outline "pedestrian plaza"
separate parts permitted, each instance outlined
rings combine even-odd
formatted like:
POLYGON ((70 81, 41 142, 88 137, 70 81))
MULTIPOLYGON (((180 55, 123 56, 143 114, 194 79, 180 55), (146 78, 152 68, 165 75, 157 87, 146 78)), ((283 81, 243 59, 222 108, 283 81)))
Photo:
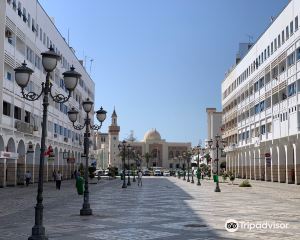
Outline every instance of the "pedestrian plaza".
MULTIPOLYGON (((80 216, 79 211, 82 205, 82 196, 77 195, 74 180, 63 181, 60 191, 55 189, 55 183, 49 182, 44 184, 44 225, 49 239, 54 240, 63 239, 67 240, 82 239, 108 239, 112 240, 123 239, 130 240, 147 239, 185 239, 193 240, 201 239, 300 239, 300 225, 299 221, 300 213, 300 195, 299 186, 259 181, 251 181, 252 188, 242 188, 238 186, 238 179, 233 186, 230 182, 220 183, 221 193, 214 192, 215 185, 212 180, 203 180, 202 185, 198 186, 174 177, 143 177, 143 187, 138 187, 136 182, 132 182, 131 186, 121 189, 122 183, 120 179, 110 180, 102 180, 97 184, 90 184, 90 202, 93 212, 93 216, 80 216), (225 223, 229 218, 240 222, 255 223, 266 221, 270 223, 274 222, 287 224, 287 229, 239 229, 235 232, 228 232, 225 228, 225 223)), ((36 199, 36 185, 31 185, 26 187, 0 188, 0 196, 0 239, 27 239, 34 223, 34 207, 36 199)))

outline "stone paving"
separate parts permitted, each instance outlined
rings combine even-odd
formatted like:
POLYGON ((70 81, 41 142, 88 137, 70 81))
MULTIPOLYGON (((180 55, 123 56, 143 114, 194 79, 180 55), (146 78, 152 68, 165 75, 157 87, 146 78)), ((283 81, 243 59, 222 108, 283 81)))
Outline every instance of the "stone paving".
MULTIPOLYGON (((94 216, 79 216, 79 211, 82 205, 82 196, 77 196, 74 180, 63 181, 61 191, 55 190, 55 184, 51 182, 44 185, 44 225, 49 239, 83 240, 104 239, 116 240, 120 239, 131 240, 150 240, 155 239, 169 240, 225 239, 300 239, 300 186, 258 181, 251 181, 253 188, 241 188, 236 184, 220 183, 222 193, 215 193, 213 180, 203 180, 201 187, 173 177, 143 177, 143 187, 138 187, 136 182, 126 189, 121 188, 122 183, 119 179, 113 180, 101 180, 100 184, 90 184, 90 201, 94 216), (267 221, 288 224, 287 229, 239 229, 232 233, 225 230, 225 222, 229 219, 253 223, 257 223, 267 221)), ((27 239, 30 234, 34 221, 34 209, 36 194, 36 185, 27 187, 0 188, 0 239, 27 239)))

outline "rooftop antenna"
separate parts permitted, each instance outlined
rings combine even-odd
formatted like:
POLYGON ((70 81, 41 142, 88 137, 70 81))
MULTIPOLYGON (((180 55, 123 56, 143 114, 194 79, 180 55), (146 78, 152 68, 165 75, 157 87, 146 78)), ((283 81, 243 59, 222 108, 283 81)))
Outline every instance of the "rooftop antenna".
POLYGON ((70 46, 69 43, 69 27, 68 30, 68 46, 70 46))
POLYGON ((94 60, 95 59, 90 59, 90 75, 92 71, 92 64, 94 60))
POLYGON ((247 34, 248 38, 249 44, 253 42, 253 36, 249 34, 247 34))

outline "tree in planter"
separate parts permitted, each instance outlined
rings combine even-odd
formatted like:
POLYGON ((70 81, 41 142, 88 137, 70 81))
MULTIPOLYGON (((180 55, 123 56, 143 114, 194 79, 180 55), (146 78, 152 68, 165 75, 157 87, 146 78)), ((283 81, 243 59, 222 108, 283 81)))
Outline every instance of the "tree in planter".
POLYGON ((147 154, 146 152, 144 156, 147 164, 147 169, 149 169, 149 167, 148 167, 151 156, 151 154, 147 152, 147 154))

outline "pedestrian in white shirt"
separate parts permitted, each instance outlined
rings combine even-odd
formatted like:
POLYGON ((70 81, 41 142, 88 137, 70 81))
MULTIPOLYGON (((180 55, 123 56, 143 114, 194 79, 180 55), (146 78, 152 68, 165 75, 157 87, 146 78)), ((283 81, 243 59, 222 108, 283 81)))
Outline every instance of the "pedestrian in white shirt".
POLYGON ((56 175, 56 189, 60 190, 62 178, 62 175, 58 169, 58 171, 56 175))
POLYGON ((141 171, 139 171, 138 174, 138 186, 140 186, 141 185, 142 187, 142 175, 143 175, 141 171))

